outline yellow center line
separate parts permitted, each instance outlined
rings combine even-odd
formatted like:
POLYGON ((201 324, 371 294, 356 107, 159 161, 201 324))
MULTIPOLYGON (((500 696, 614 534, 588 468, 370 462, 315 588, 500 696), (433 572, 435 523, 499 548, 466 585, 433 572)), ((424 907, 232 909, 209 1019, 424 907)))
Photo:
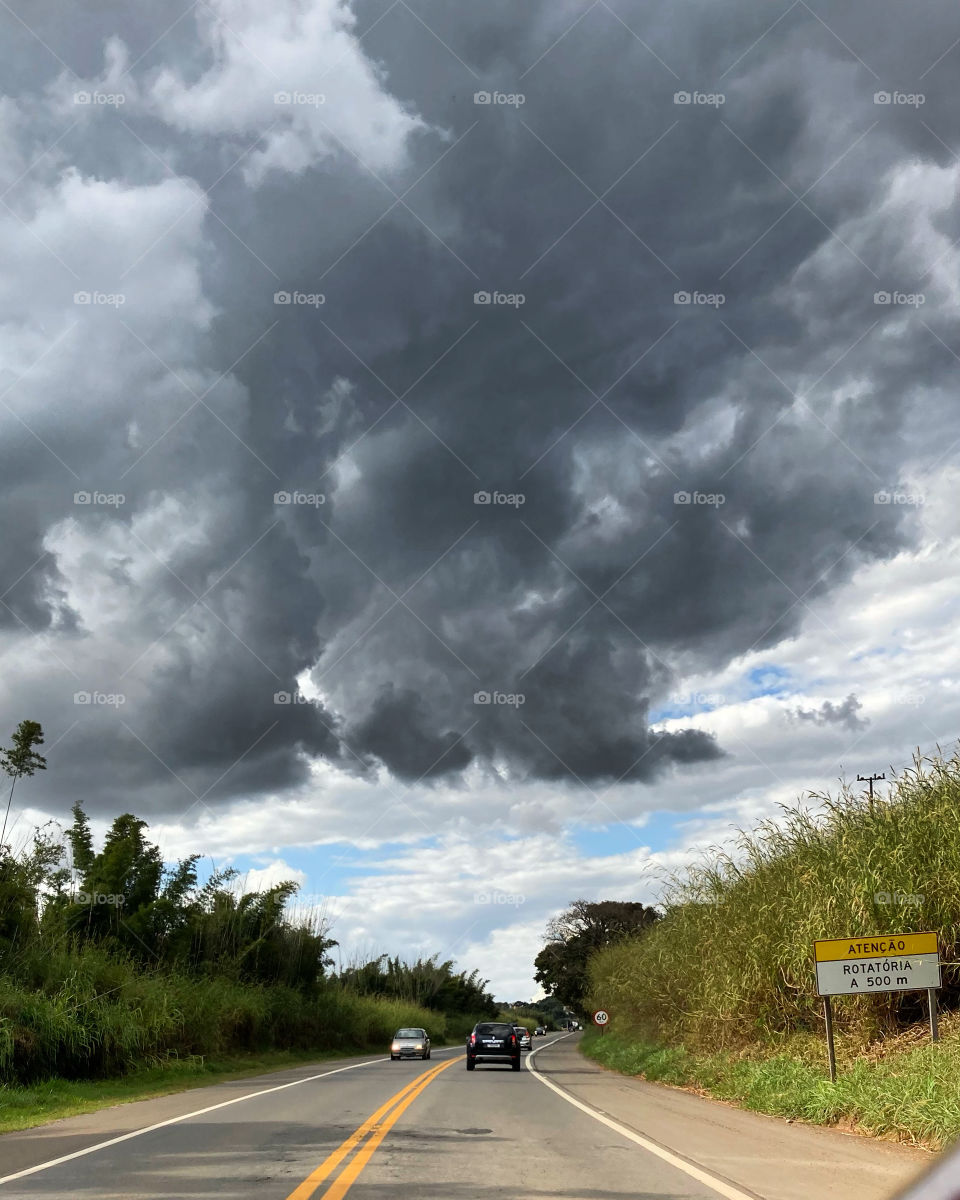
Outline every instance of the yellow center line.
POLYGON ((444 1064, 422 1079, 413 1090, 405 1096, 385 1121, 374 1131, 355 1158, 346 1166, 339 1176, 324 1193, 322 1200, 341 1200, 363 1170, 386 1135, 399 1118, 418 1096, 440 1073, 456 1063, 462 1061, 463 1055, 444 1064))
MULTIPOLYGON (((361 1169, 393 1123, 419 1093, 444 1069, 462 1060, 461 1056, 436 1067, 411 1081, 376 1110, 291 1193, 287 1200, 309 1200, 322 1182, 352 1153, 368 1134, 374 1134, 376 1143, 364 1159, 361 1169), (378 1124, 395 1105, 402 1105, 388 1123, 382 1127, 382 1134, 378 1129, 378 1124)), ((348 1188, 357 1176, 359 1169, 347 1185, 348 1188)), ((328 1191, 324 1196, 334 1194, 328 1191)))

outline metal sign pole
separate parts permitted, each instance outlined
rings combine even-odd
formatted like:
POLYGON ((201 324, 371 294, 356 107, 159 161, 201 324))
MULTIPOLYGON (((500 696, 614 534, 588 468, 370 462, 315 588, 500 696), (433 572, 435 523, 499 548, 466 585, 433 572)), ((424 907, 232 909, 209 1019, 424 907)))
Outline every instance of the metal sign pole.
POLYGON ((939 1042, 938 1022, 937 1017, 937 1001, 935 989, 927 989, 930 1032, 932 1042, 939 1042))
POLYGON ((829 996, 824 996, 824 1012, 828 1051, 828 1057, 830 1076, 831 1083, 836 1083, 836 1066, 832 1014, 831 1004, 829 996))

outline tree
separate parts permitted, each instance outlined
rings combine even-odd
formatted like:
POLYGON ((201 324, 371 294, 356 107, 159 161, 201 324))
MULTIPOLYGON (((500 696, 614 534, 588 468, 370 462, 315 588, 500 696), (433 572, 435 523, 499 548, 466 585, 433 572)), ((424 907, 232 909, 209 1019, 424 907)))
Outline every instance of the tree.
POLYGON ((72 854, 72 869, 53 872, 46 880, 48 899, 43 912, 43 929, 49 940, 63 934, 74 949, 92 941, 106 950, 146 964, 176 968, 192 974, 223 975, 242 982, 279 983, 305 988, 317 986, 332 961, 326 952, 335 944, 319 916, 294 922, 285 909, 298 887, 290 880, 258 893, 245 893, 235 886, 236 869, 214 870, 202 887, 198 880, 197 853, 165 867, 159 848, 147 838, 147 822, 127 812, 113 820, 100 851, 95 850, 89 820, 79 804, 73 805, 73 823, 64 833, 72 854))
POLYGON ((535 959, 535 979, 549 994, 580 1012, 584 1001, 589 957, 596 951, 624 937, 641 933, 661 917, 657 910, 638 902, 622 901, 589 902, 585 900, 578 900, 548 924, 545 945, 535 959))
POLYGON ((44 743, 44 738, 41 726, 38 722, 30 720, 22 720, 13 735, 13 743, 11 747, 0 751, 0 768, 11 777, 11 785, 0 837, 0 847, 3 847, 15 784, 18 778, 31 776, 38 770, 46 770, 46 759, 33 748, 44 743))
POLYGON ((40 889, 42 884, 52 881, 55 885, 58 874, 56 870, 62 856, 62 848, 46 826, 34 832, 33 845, 16 858, 9 854, 0 856, 0 962, 8 970, 15 951, 20 951, 37 940, 40 926, 40 889))

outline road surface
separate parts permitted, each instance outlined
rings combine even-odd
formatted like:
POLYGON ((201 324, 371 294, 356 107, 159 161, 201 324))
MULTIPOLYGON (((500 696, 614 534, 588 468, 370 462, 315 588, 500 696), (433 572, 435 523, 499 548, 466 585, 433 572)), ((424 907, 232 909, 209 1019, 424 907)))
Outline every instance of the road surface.
POLYGON ((113 1108, 0 1137, 0 1200, 43 1196, 85 1200, 322 1200, 494 1200, 766 1200, 883 1200, 931 1161, 923 1152, 751 1114, 682 1092, 613 1075, 582 1058, 575 1049, 579 1034, 539 1039, 519 1074, 491 1064, 466 1073, 461 1048, 435 1049, 429 1062, 360 1058, 291 1070, 113 1108))

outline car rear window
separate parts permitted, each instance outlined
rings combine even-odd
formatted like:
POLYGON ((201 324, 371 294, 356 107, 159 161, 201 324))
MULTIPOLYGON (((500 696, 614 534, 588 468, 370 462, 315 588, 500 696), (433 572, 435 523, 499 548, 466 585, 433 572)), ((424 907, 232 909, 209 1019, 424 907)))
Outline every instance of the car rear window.
POLYGON ((476 1026, 476 1032, 480 1034, 502 1036, 507 1036, 514 1032, 513 1027, 504 1023, 483 1023, 476 1026))

